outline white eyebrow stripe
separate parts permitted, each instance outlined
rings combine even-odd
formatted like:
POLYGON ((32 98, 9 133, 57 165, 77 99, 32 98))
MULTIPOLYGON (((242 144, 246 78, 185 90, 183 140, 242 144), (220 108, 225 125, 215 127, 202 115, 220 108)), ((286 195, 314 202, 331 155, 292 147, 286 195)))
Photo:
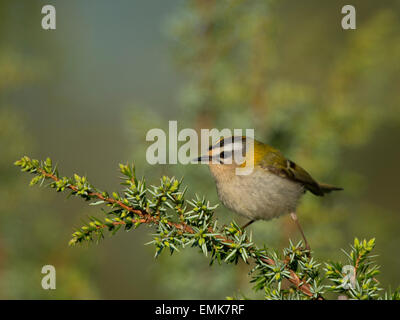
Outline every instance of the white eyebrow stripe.
POLYGON ((226 151, 229 151, 242 150, 243 146, 242 142, 235 142, 237 143, 230 144, 224 147, 224 151, 225 149, 226 147, 226 151))
POLYGON ((240 142, 241 143, 236 143, 225 145, 222 147, 216 147, 212 149, 212 154, 215 155, 219 154, 222 152, 230 152, 242 150, 243 146, 244 145, 240 142))

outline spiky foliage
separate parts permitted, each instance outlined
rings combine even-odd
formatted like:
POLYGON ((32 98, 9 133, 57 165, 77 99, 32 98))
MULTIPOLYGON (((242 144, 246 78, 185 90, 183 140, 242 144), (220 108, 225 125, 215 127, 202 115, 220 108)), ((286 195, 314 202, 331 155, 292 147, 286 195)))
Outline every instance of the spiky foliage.
POLYGON ((144 178, 137 180, 134 166, 119 164, 124 187, 121 193, 101 191, 93 186, 86 177, 75 174, 72 178, 60 176, 50 157, 41 162, 26 156, 15 162, 22 170, 35 175, 29 185, 46 183, 58 192, 69 191, 71 195, 80 197, 94 205, 103 205, 108 208, 103 219, 91 216, 88 222, 73 233, 69 244, 74 245, 85 242, 100 241, 108 231, 112 236, 122 228, 126 230, 136 229, 144 223, 153 226, 155 230, 152 241, 148 243, 155 246, 156 257, 166 250, 172 254, 186 247, 197 247, 212 263, 232 263, 236 264, 240 261, 254 265, 250 272, 255 291, 263 290, 265 299, 323 299, 328 292, 333 292, 350 299, 373 299, 384 298, 399 299, 399 289, 390 294, 378 295, 382 289, 375 277, 379 272, 379 267, 373 264, 373 258, 370 254, 375 244, 375 239, 360 241, 356 238, 350 252, 345 252, 349 260, 347 265, 337 262, 325 263, 325 269, 312 257, 310 252, 302 247, 302 241, 294 245, 291 241, 288 248, 284 249, 282 256, 273 250, 259 247, 252 241, 252 237, 233 221, 227 226, 219 226, 213 215, 216 208, 203 198, 197 196, 191 200, 185 200, 186 187, 182 189, 182 181, 175 178, 162 177, 158 186, 147 186, 144 178))

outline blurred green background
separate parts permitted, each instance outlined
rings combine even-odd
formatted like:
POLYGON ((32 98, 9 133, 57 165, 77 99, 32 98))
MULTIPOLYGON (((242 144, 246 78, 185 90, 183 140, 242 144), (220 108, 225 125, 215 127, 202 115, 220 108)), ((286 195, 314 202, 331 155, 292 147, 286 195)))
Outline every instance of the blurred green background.
MULTIPOLYGON (((154 184, 161 174, 184 176, 191 197, 196 193, 218 203, 214 184, 206 166, 181 165, 151 166, 145 162, 146 132, 152 128, 168 128, 168 120, 178 120, 178 128, 254 128, 256 138, 277 147, 320 180, 344 187, 345 191, 323 198, 306 194, 299 209, 299 216, 316 259, 345 259, 339 248, 346 248, 355 237, 377 237, 377 260, 382 266, 380 280, 385 287, 399 285, 400 205, 399 195, 400 83, 400 1, 352 0, 357 12, 357 30, 341 29, 341 9, 348 1, 287 0, 241 1, 192 0, 188 1, 51 1, 57 11, 57 30, 47 31, 41 29, 41 9, 48 1, 20 1, 2 0, 0 4, 0 299, 68 299, 72 298, 139 299, 223 298, 236 294, 255 297, 249 284, 249 265, 208 267, 208 260, 191 248, 170 257, 166 254, 154 261, 152 247, 143 246, 152 230, 146 226, 130 233, 121 233, 96 245, 70 248, 67 244, 74 227, 87 215, 100 215, 99 210, 82 202, 48 190, 28 187, 29 178, 11 164, 25 153, 37 159, 49 156, 59 164, 62 174, 85 173, 94 185, 102 189, 113 190, 119 188, 117 167, 119 162, 136 162, 138 173, 154 184), (57 272, 57 289, 46 291, 41 288, 41 267, 47 264, 55 265, 57 272)), ((278 249, 288 244, 288 239, 299 240, 299 234, 287 216, 268 222, 259 222, 251 226, 256 242, 278 249)), ((243 221, 221 206, 215 213, 222 222, 243 221)))

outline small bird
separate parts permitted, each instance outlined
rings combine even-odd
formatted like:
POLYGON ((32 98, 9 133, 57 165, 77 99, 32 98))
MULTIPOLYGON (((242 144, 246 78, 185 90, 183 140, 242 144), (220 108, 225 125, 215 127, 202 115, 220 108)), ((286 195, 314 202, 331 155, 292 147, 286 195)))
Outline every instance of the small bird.
POLYGON ((256 220, 269 220, 289 213, 297 226, 305 242, 306 248, 310 248, 297 217, 296 210, 300 199, 305 192, 309 191, 315 195, 322 196, 329 192, 344 189, 330 185, 317 182, 302 168, 289 159, 285 158, 280 151, 266 144, 245 136, 234 136, 221 139, 209 148, 208 153, 197 158, 197 162, 207 163, 214 178, 219 199, 226 207, 242 216, 251 220, 241 228, 244 229, 256 220), (244 168, 250 164, 254 164, 249 174, 237 174, 237 168, 244 168))

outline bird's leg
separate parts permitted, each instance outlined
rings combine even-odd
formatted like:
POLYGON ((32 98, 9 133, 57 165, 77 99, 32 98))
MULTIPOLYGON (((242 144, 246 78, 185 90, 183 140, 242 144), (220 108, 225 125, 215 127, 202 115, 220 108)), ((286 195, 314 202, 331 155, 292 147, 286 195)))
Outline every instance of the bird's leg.
POLYGON ((306 250, 310 251, 310 247, 305 236, 300 224, 298 220, 298 218, 295 212, 293 212, 290 214, 292 219, 296 224, 304 240, 306 246, 306 250))
POLYGON ((254 222, 255 222, 255 220, 251 220, 240 228, 243 230, 254 222))

